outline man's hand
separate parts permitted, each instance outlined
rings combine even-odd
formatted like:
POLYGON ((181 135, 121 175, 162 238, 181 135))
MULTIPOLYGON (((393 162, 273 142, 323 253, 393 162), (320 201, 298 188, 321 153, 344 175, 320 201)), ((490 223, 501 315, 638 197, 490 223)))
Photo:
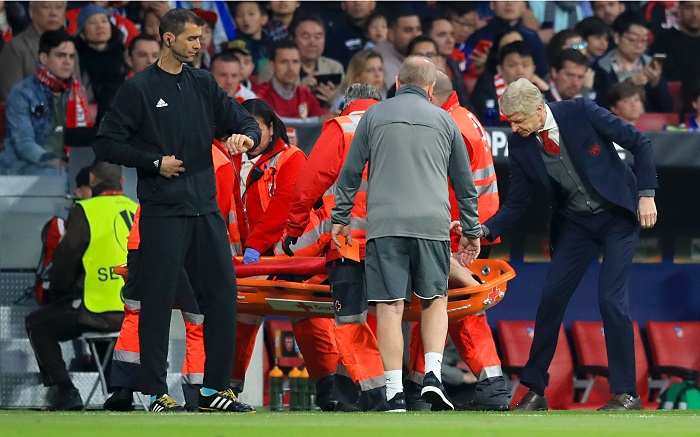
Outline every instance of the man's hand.
POLYGON ((260 253, 254 249, 250 248, 246 248, 244 252, 243 264, 247 264, 252 263, 261 261, 260 260, 260 253))
POLYGON ((458 261, 465 267, 473 262, 478 256, 480 252, 480 238, 471 238, 462 236, 460 240, 458 255, 459 253, 461 255, 458 261))
POLYGON ((160 172, 162 176, 169 179, 173 177, 179 177, 179 174, 184 172, 186 168, 182 167, 183 161, 176 159, 174 155, 164 156, 161 161, 160 172))
POLYGON ((628 79, 631 82, 635 85, 642 86, 646 86, 649 81, 649 80, 648 76, 644 73, 643 69, 641 72, 635 75, 628 79))
POLYGON ((337 248, 340 249, 342 246, 340 242, 337 237, 339 235, 345 237, 347 246, 352 247, 352 242, 351 231, 349 225, 333 224, 332 226, 331 233, 332 239, 337 248))
POLYGON ((233 155, 238 155, 249 151, 254 148, 254 143, 252 139, 246 135, 238 134, 233 134, 224 141, 223 145, 228 152, 233 155))
POLYGON ((662 71, 662 67, 660 63, 656 61, 652 61, 649 65, 643 67, 642 71, 647 78, 649 83, 652 87, 656 87, 660 80, 662 71))
POLYGON ((459 221, 453 221, 450 223, 450 227, 449 229, 451 233, 462 234, 462 229, 461 222, 459 221))
POLYGON ((293 258, 294 254, 294 253, 291 248, 292 245, 297 243, 298 239, 297 237, 292 236, 288 235, 286 231, 284 231, 281 238, 282 242, 282 248, 285 254, 293 258))
POLYGON ((319 83, 314 93, 314 94, 318 100, 323 102, 330 103, 335 98, 336 94, 336 86, 331 82, 326 83, 319 83))
POLYGON ((639 201, 638 210, 637 214, 639 222, 642 228, 652 228, 657 221, 657 209, 656 209, 654 197, 640 197, 639 201))

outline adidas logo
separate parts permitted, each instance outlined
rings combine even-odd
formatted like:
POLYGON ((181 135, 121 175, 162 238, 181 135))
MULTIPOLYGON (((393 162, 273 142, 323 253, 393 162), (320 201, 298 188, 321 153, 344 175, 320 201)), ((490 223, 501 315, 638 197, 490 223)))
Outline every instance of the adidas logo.
POLYGON ((210 407, 216 409, 226 410, 226 409, 233 401, 233 399, 229 399, 224 397, 217 396, 215 400, 211 402, 210 407))
POLYGON ((167 104, 162 98, 160 99, 159 99, 156 105, 156 109, 157 108, 167 107, 168 106, 168 102, 167 104))
POLYGON ((156 168, 160 167, 159 166, 159 160, 154 160, 153 163, 156 168))

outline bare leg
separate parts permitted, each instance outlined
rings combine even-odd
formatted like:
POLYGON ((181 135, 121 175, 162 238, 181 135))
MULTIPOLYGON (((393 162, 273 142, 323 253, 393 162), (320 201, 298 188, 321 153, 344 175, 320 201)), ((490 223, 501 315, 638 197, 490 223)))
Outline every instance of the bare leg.
POLYGON ((450 269, 448 281, 449 288, 460 288, 472 286, 480 284, 472 276, 472 272, 467 268, 461 265, 452 257, 450 260, 450 269))
MULTIPOLYGON (((378 302, 376 306, 377 318, 377 340, 385 371, 402 369, 403 349, 403 336, 401 326, 404 308, 404 300, 385 303, 378 302)), ((443 335, 443 343, 446 334, 443 335)))
POLYGON ((447 310, 447 306, 448 298, 445 296, 429 300, 427 299, 421 299, 422 310, 421 317, 421 335, 425 353, 435 352, 443 355, 447 332, 448 321, 447 310))

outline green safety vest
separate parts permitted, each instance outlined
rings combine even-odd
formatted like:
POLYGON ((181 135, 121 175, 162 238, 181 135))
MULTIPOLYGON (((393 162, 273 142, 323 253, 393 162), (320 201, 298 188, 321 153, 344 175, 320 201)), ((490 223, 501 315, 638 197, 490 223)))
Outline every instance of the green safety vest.
POLYGON ((121 295, 121 289, 124 283, 122 277, 114 272, 114 267, 125 263, 127 256, 127 238, 132 226, 137 204, 124 195, 101 195, 77 202, 84 210, 90 230, 90 241, 82 260, 85 273, 83 303, 90 312, 99 313, 114 311, 123 311, 123 301, 121 295))

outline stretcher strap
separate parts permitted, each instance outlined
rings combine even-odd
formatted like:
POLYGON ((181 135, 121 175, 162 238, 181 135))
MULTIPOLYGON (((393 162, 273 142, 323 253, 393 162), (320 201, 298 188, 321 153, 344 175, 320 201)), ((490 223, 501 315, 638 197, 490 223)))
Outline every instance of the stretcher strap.
POLYGON ((262 275, 289 275, 312 276, 326 273, 325 257, 296 257, 292 258, 286 257, 281 257, 278 259, 263 259, 259 262, 248 264, 241 264, 237 262, 234 263, 237 277, 244 277, 262 275))

